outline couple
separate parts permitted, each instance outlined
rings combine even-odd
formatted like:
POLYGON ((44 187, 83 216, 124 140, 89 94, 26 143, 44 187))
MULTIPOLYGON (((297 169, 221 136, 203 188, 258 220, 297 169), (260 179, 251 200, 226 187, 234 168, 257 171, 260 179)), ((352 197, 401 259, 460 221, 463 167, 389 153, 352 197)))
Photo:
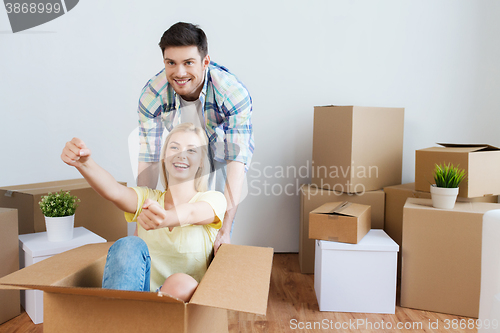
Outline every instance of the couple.
POLYGON ((195 25, 180 22, 174 25, 163 34, 160 43, 165 68, 150 80, 143 89, 139 103, 140 148, 138 185, 147 187, 128 188, 117 183, 111 175, 95 163, 90 156, 91 152, 80 139, 75 138, 66 144, 61 157, 64 162, 76 168, 99 194, 112 202, 125 212, 127 221, 137 221, 136 237, 128 237, 118 240, 109 250, 103 280, 103 288, 146 291, 160 291, 188 302, 208 267, 212 254, 221 244, 230 242, 229 236, 241 190, 244 174, 248 168, 253 151, 253 131, 251 121, 252 102, 247 90, 227 69, 209 61, 206 35, 195 25), (224 180, 217 176, 215 183, 217 191, 207 191, 207 179, 214 166, 225 171, 224 180), (166 192, 154 190, 159 173, 166 192), (170 132, 162 146, 161 139, 164 127, 170 132))

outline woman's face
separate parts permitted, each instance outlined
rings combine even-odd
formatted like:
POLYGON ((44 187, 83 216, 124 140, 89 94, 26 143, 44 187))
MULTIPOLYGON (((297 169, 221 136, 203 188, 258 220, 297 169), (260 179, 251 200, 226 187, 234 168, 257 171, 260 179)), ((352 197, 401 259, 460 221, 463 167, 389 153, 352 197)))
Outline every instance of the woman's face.
POLYGON ((172 134, 165 150, 165 167, 168 173, 169 181, 176 179, 182 181, 194 180, 196 173, 201 166, 202 160, 202 143, 196 134, 192 132, 181 132, 183 131, 172 134))

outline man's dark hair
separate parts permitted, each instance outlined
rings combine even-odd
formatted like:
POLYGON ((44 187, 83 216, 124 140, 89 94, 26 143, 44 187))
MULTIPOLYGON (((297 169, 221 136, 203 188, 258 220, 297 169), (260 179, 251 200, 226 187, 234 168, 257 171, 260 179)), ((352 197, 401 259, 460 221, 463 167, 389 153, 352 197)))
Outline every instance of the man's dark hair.
POLYGON ((182 22, 178 22, 170 27, 167 31, 165 31, 159 43, 163 56, 164 51, 167 47, 176 46, 196 46, 200 54, 202 61, 208 53, 208 45, 207 38, 203 30, 196 25, 189 23, 182 22))

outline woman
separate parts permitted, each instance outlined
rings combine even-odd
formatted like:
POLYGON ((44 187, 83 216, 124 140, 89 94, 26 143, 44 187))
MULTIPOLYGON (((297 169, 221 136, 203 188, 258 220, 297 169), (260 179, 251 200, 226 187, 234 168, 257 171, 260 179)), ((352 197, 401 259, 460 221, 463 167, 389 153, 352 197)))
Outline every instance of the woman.
POLYGON ((161 153, 161 179, 166 191, 153 190, 145 187, 129 188, 120 184, 91 158, 91 152, 82 140, 74 138, 66 144, 61 156, 62 160, 67 164, 75 167, 98 193, 124 211, 127 222, 137 221, 136 236, 122 238, 113 244, 109 251, 103 278, 103 288, 146 291, 160 291, 185 301, 190 299, 209 264, 217 231, 221 227, 226 208, 226 200, 222 193, 214 191, 207 191, 208 164, 207 155, 207 140, 204 131, 188 122, 175 127, 166 138, 161 153))

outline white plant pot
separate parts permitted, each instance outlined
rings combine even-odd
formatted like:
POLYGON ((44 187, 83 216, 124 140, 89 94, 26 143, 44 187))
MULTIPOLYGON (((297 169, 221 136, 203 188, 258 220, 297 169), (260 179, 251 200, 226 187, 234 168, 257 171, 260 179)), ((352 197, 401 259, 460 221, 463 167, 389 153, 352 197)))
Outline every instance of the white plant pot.
POLYGON ((433 207, 443 209, 453 209, 459 192, 459 188, 448 188, 436 187, 435 185, 431 185, 430 189, 433 207))
POLYGON ((70 216, 60 217, 45 217, 45 221, 48 239, 49 241, 53 242, 57 242, 68 241, 73 239, 74 222, 74 218, 75 214, 70 216))

